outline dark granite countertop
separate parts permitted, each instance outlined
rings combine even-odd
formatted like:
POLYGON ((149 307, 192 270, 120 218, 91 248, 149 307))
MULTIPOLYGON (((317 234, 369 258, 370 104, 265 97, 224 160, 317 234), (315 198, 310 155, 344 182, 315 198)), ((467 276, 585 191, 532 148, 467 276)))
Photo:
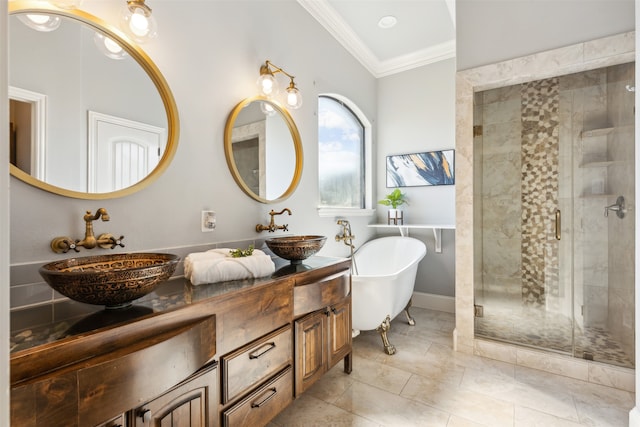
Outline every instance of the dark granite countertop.
POLYGON ((14 353, 66 338, 88 333, 104 327, 127 323, 151 314, 162 312, 246 288, 259 286, 290 275, 331 265, 344 260, 343 258, 334 258, 315 256, 298 265, 290 265, 287 260, 275 259, 276 270, 273 275, 261 278, 231 281, 193 286, 190 281, 182 277, 174 278, 162 283, 151 293, 136 301, 129 307, 121 309, 107 310, 100 306, 95 306, 66 299, 35 307, 13 311, 11 317, 10 352, 14 353))

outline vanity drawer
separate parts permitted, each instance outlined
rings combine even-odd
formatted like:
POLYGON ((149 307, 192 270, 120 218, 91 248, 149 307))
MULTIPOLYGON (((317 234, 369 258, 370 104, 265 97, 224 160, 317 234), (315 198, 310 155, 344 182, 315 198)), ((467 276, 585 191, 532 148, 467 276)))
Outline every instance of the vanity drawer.
POLYGON ((289 367, 271 381, 264 385, 241 401, 229 409, 223 412, 222 417, 222 427, 252 426, 250 427, 264 426, 288 405, 293 399, 293 369, 289 367))
POLYGON ((294 319, 298 317, 341 302, 346 297, 350 294, 351 288, 351 277, 348 270, 326 277, 325 279, 311 283, 302 285, 298 285, 294 287, 294 319))
POLYGON ((288 325, 221 358, 222 374, 222 403, 225 404, 245 392, 251 387, 268 378, 292 363, 292 327, 288 325))

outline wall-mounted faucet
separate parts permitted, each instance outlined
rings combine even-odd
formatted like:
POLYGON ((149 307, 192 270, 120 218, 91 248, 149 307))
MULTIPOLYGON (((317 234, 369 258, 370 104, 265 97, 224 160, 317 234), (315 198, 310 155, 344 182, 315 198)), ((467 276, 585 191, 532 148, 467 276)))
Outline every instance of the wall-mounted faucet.
POLYGON ((271 216, 269 225, 265 225, 259 224, 256 225, 256 232, 260 232, 264 231, 273 232, 279 229, 284 231, 288 231, 288 224, 280 225, 275 224, 274 215, 280 215, 287 212, 289 216, 293 214, 289 208, 285 208, 279 212, 272 210, 269 212, 270 218, 271 216))
POLYGON ((604 214, 605 217, 608 217, 609 211, 613 211, 617 213, 616 214, 620 219, 624 218, 624 217, 626 213, 626 207, 625 200, 623 196, 619 196, 614 204, 605 207, 604 214))
POLYGON ((105 249, 109 248, 113 249, 117 246, 125 247, 122 242, 124 235, 116 239, 113 235, 106 233, 101 234, 96 238, 93 231, 93 221, 100 219, 103 221, 110 221, 109 213, 103 208, 99 208, 94 215, 91 211, 87 211, 83 218, 85 222, 85 237, 81 240, 75 240, 65 236, 57 237, 51 241, 51 249, 57 253, 67 253, 70 249, 79 252, 78 247, 83 247, 87 249, 92 249, 98 246, 105 249))

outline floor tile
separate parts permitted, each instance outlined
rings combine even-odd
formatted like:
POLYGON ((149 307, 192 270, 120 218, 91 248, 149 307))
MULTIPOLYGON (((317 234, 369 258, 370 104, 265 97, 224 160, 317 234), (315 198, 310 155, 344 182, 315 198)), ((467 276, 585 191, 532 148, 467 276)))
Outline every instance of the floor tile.
POLYGON ((269 424, 269 427, 322 426, 409 427, 413 426, 484 427, 512 426, 517 427, 574 427, 578 426, 623 427, 628 425, 628 413, 635 404, 635 393, 628 392, 534 369, 453 351, 452 338, 454 319, 453 314, 411 307, 411 313, 417 322, 415 326, 408 326, 403 314, 393 320, 388 340, 398 349, 395 355, 385 355, 379 334, 374 331, 363 331, 353 342, 353 371, 350 376, 344 373, 342 363, 338 364, 269 424))

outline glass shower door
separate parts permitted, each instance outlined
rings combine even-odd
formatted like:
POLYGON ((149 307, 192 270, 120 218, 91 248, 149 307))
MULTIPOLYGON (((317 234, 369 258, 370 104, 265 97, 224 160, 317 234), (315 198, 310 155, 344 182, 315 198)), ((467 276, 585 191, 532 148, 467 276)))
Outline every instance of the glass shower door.
POLYGON ((475 295, 476 312, 475 335, 623 366, 633 366, 634 270, 633 218, 619 218, 617 214, 624 209, 618 205, 618 196, 634 197, 634 176, 633 97, 628 90, 633 87, 634 63, 616 66, 480 92, 475 95, 474 157, 476 222, 475 251, 477 255, 475 295), (605 207, 609 207, 609 215, 605 217, 605 207))

